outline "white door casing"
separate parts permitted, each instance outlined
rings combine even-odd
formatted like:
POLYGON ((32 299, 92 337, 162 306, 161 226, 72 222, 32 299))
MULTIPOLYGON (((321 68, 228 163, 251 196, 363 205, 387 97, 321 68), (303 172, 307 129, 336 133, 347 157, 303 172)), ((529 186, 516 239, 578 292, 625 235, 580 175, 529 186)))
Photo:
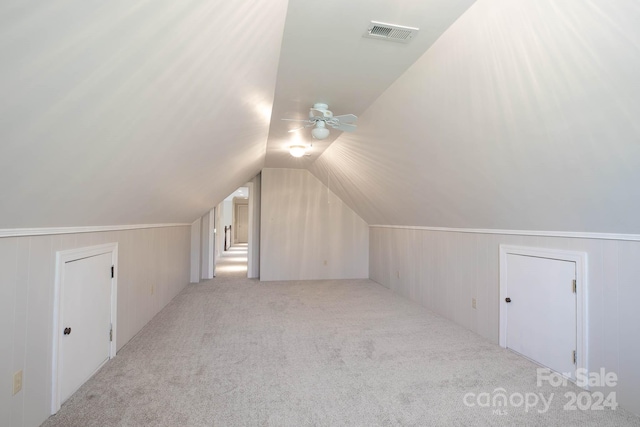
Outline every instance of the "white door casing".
POLYGON ((575 369, 588 367, 587 361, 586 262, 586 253, 533 248, 516 247, 501 245, 500 250, 500 345, 513 350, 559 373, 569 373, 568 378, 575 380, 575 369), (571 353, 576 350, 576 363, 573 362, 571 353), (576 293, 573 292, 573 280, 576 280, 576 293), (507 298, 511 299, 510 303, 505 302, 507 298))
POLYGON ((51 412, 56 413, 62 403, 69 397, 105 363, 116 354, 116 317, 117 287, 116 274, 111 278, 111 266, 117 273, 117 243, 57 252, 55 295, 54 299, 52 381, 52 395, 51 412))

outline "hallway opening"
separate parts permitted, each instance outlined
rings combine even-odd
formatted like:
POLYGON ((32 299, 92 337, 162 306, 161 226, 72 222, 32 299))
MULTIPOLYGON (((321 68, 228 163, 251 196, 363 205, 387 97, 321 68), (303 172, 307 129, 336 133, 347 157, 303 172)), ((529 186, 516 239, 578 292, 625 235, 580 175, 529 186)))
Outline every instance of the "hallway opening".
POLYGON ((248 249, 248 243, 239 243, 231 246, 221 253, 217 260, 216 269, 216 277, 246 277, 247 273, 248 249))

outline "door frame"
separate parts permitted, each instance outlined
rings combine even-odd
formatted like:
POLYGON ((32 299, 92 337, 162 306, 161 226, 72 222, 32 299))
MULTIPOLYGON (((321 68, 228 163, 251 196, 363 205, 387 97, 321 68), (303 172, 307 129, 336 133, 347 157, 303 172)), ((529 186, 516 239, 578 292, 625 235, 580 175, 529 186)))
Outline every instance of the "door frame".
POLYGON ((559 260, 563 261, 574 262, 576 267, 576 354, 577 358, 576 369, 588 369, 588 310, 587 303, 588 297, 587 274, 587 253, 583 252, 544 248, 529 247, 506 245, 500 245, 500 289, 499 312, 499 345, 507 349, 507 304, 504 300, 507 296, 507 263, 508 255, 518 255, 559 260))
POLYGON ((114 276, 111 280, 111 310, 112 340, 109 347, 109 360, 116 356, 117 311, 117 283, 118 261, 118 243, 109 243, 100 245, 65 250, 56 252, 56 265, 55 274, 52 331, 52 375, 51 414, 55 414, 61 408, 60 395, 60 358, 59 327, 61 325, 63 312, 62 307, 62 298, 63 292, 65 263, 78 260, 108 253, 111 253, 111 260, 114 267, 114 276))

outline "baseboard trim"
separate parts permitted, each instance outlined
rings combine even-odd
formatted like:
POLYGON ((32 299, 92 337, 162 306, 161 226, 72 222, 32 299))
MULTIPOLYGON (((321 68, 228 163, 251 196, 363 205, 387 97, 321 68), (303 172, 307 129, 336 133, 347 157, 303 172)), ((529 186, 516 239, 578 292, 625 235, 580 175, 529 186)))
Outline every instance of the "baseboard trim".
POLYGON ((124 225, 96 226, 70 227, 31 228, 0 229, 0 238, 9 237, 17 237, 36 236, 47 235, 70 234, 84 233, 128 230, 171 227, 188 226, 192 224, 174 223, 168 223, 166 224, 146 224, 124 225))
POLYGON ((636 234, 601 233, 579 232, 545 231, 521 230, 507 230, 485 229, 449 228, 437 227, 415 226, 385 225, 368 225, 371 228, 405 229, 414 230, 421 230, 441 232, 471 233, 482 234, 514 235, 529 236, 555 237, 589 239, 611 240, 634 241, 640 241, 640 235, 636 234))

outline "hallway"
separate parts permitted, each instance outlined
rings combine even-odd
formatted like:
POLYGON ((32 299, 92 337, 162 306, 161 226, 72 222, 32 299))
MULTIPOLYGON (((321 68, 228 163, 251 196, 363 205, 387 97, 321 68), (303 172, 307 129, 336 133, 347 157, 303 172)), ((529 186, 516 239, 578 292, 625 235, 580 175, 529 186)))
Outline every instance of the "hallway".
POLYGON ((217 258, 215 273, 216 271, 216 277, 238 277, 236 278, 246 277, 247 273, 247 266, 248 244, 235 244, 222 253, 218 259, 217 258))

